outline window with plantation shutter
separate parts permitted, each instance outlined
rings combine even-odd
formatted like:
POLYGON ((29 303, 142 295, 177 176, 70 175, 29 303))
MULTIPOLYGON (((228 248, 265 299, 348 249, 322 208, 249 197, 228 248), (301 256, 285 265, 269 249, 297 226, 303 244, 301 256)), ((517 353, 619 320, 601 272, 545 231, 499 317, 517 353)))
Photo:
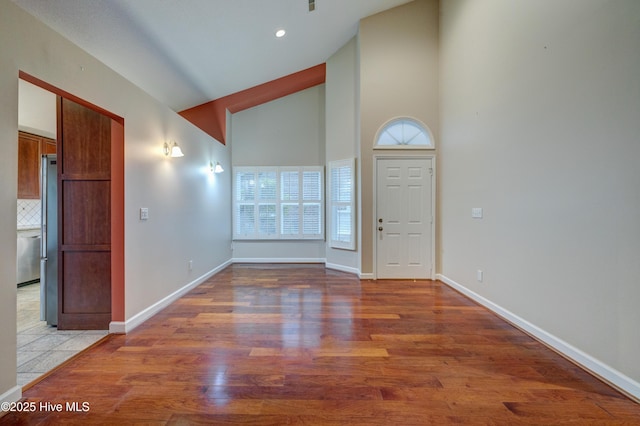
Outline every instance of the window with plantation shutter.
POLYGON ((329 188, 330 192, 329 199, 330 230, 329 244, 331 247, 351 250, 355 250, 355 159, 349 159, 329 162, 329 188))
POLYGON ((281 234, 284 236, 297 236, 299 233, 299 205, 296 203, 282 203, 281 206, 281 234))
POLYGON ((234 167, 234 239, 324 239, 324 175, 322 167, 234 167))
POLYGON ((235 225, 237 235, 252 235, 256 233, 255 224, 255 193, 256 175, 254 172, 247 171, 236 173, 235 197, 234 216, 236 218, 235 225))
POLYGON ((273 236, 277 234, 276 208, 277 208, 277 172, 274 170, 258 171, 257 188, 258 218, 258 225, 257 230, 259 236, 273 236))
POLYGON ((321 171, 315 170, 308 170, 302 172, 302 227, 302 233, 307 236, 322 235, 323 207, 322 203, 323 197, 323 177, 321 171))
POLYGON ((276 212, 276 207, 275 203, 273 204, 261 204, 258 206, 259 222, 258 233, 262 235, 276 235, 277 231, 276 212))
POLYGON ((280 199, 284 201, 298 201, 299 185, 299 178, 298 180, 299 171, 281 171, 280 175, 281 187, 281 194, 280 199))

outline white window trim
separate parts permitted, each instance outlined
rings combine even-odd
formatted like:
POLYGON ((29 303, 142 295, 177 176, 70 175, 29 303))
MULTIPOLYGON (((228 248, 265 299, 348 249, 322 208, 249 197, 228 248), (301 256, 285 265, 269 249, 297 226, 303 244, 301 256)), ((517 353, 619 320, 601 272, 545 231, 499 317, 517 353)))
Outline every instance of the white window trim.
POLYGON ((330 230, 329 233, 329 246, 333 248, 349 250, 356 250, 356 227, 355 218, 356 214, 355 191, 355 158, 350 159, 338 160, 329 162, 328 180, 329 180, 327 187, 329 195, 328 198, 328 214, 330 230), (335 201, 333 191, 333 170, 347 168, 350 175, 350 201, 335 201), (342 206, 350 206, 350 215, 349 219, 351 232, 349 241, 344 241, 341 239, 337 238, 336 232, 337 220, 334 214, 335 208, 342 206))
POLYGON ((324 240, 325 226, 324 166, 280 167, 238 166, 233 168, 233 180, 232 186, 233 196, 233 240, 324 240), (257 183, 258 174, 264 172, 276 172, 276 200, 258 200, 258 192, 256 187, 253 201, 238 199, 238 173, 245 173, 254 174, 257 183), (299 232, 295 234, 282 234, 281 223, 282 218, 281 213, 283 204, 297 203, 299 207, 299 232), (259 221, 258 206, 265 203, 275 204, 276 212, 276 234, 259 234, 259 221), (299 195, 298 200, 281 200, 281 172, 294 171, 299 173, 298 188, 299 195), (303 212, 305 204, 315 204, 319 204, 319 219, 320 232, 316 234, 304 234, 303 212), (319 193, 320 198, 316 200, 303 200, 303 173, 309 171, 319 173, 320 188, 319 193), (238 207, 242 204, 254 204, 254 233, 239 233, 238 207))

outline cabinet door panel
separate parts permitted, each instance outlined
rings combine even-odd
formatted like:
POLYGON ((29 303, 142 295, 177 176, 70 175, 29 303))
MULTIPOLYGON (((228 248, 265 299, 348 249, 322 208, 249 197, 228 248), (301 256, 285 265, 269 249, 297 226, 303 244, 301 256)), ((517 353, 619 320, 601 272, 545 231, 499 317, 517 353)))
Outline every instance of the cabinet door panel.
POLYGON ((36 199, 40 198, 40 150, 41 138, 35 136, 20 132, 18 140, 18 199, 36 199))
POLYGON ((46 138, 42 138, 41 151, 42 155, 49 154, 56 154, 57 152, 56 141, 52 139, 46 138))

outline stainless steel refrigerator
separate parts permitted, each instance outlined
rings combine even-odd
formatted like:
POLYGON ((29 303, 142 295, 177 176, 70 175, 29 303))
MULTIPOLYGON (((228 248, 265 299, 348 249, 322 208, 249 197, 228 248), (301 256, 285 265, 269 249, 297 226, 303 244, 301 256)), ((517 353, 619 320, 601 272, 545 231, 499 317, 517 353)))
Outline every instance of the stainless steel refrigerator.
POLYGON ((42 155, 41 176, 41 196, 42 220, 41 227, 41 261, 40 265, 41 271, 40 283, 41 303, 41 320, 45 321, 50 325, 56 326, 58 319, 58 217, 57 182, 57 162, 55 154, 42 155))

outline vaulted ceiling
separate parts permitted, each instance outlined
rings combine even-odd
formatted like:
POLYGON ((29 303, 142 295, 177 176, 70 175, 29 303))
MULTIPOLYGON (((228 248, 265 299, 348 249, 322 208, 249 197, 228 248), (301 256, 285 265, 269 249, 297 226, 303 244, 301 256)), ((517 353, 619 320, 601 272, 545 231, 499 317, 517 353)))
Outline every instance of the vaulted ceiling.
POLYGON ((18 5, 174 110, 181 111, 282 77, 323 63, 355 34, 360 19, 410 1, 406 0, 315 0, 315 10, 309 11, 309 0, 18 0, 14 0, 18 5), (283 38, 275 38, 275 31, 282 28, 288 31, 283 38))

